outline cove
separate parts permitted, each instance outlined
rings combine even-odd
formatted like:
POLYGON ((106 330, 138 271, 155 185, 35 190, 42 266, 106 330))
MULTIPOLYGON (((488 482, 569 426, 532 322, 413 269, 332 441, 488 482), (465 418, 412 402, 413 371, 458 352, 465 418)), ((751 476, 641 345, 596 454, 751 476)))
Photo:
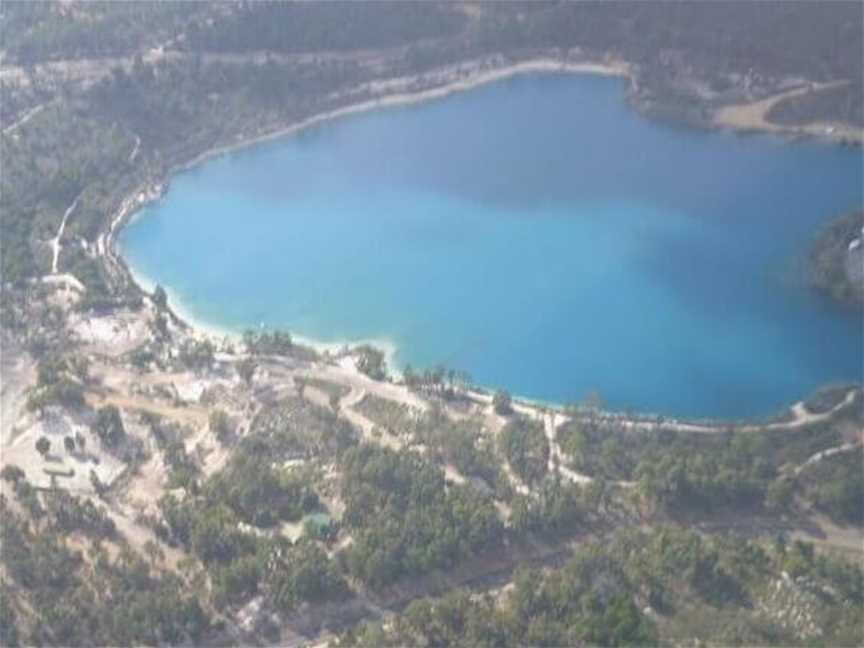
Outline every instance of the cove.
POLYGON ((426 367, 438 362, 469 371, 477 384, 505 388, 520 396, 561 403, 580 400, 596 389, 609 407, 678 416, 735 418, 769 415, 829 382, 862 382, 863 329, 858 317, 818 298, 805 286, 801 262, 818 229, 829 219, 862 203, 862 152, 824 144, 678 128, 642 118, 626 105, 620 79, 549 74, 514 78, 423 104, 364 113, 320 124, 296 135, 214 159, 174 177, 164 199, 147 207, 120 234, 120 250, 142 283, 161 283, 193 319, 235 333, 262 323, 320 341, 385 339, 397 346, 396 364, 426 367))

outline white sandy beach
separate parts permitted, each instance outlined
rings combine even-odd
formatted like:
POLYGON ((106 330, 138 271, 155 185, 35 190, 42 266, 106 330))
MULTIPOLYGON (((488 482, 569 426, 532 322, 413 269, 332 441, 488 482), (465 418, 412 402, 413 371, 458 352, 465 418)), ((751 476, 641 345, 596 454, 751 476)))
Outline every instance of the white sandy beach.
MULTIPOLYGON (((447 67, 424 74, 373 82, 344 93, 349 96, 366 92, 379 92, 381 96, 318 114, 280 129, 230 145, 214 147, 170 171, 169 175, 198 165, 210 159, 261 143, 293 135, 323 122, 375 109, 419 104, 520 75, 539 73, 562 73, 595 75, 626 78, 630 76, 630 66, 623 62, 568 62, 546 57, 490 68, 501 63, 498 59, 475 61, 447 67), (413 92, 405 89, 424 83, 436 83, 433 87, 413 92)), ((163 197, 169 177, 163 182, 140 188, 125 200, 112 219, 107 233, 99 237, 97 248, 100 254, 119 260, 123 258, 116 239, 120 231, 140 214, 143 207, 163 197)), ((170 286, 164 286, 172 311, 198 335, 218 340, 227 339, 239 343, 240 334, 197 317, 170 286)), ((325 341, 292 333, 295 341, 320 353, 338 354, 346 348, 369 344, 383 351, 389 368, 394 371, 397 346, 393 341, 385 339, 368 339, 325 341)), ((151 294, 157 283, 124 261, 125 267, 133 282, 146 293, 151 294)))
POLYGON ((381 96, 318 114, 280 129, 232 144, 216 147, 197 156, 191 161, 180 166, 178 170, 191 168, 208 159, 236 151, 253 145, 291 135, 308 128, 330 120, 375 109, 412 105, 440 98, 520 75, 535 73, 567 73, 629 78, 631 74, 630 67, 626 62, 569 62, 546 58, 538 58, 493 69, 488 67, 496 64, 491 60, 469 62, 409 77, 402 77, 365 84, 341 95, 348 96, 359 94, 362 90, 378 91, 381 96), (439 84, 419 91, 399 90, 422 83, 439 84))
MULTIPOLYGON (((148 203, 163 196, 171 174, 200 164, 209 159, 260 143, 293 135, 323 122, 375 109, 419 104, 520 75, 543 73, 585 74, 624 78, 632 78, 631 65, 621 61, 597 62, 560 60, 546 56, 516 63, 505 62, 500 56, 437 69, 424 74, 372 82, 340 94, 335 100, 357 96, 380 95, 315 115, 271 132, 250 137, 229 145, 217 146, 172 169, 167 177, 154 184, 139 189, 127 198, 116 214, 104 239, 100 238, 98 249, 103 254, 118 261, 139 287, 150 294, 155 286, 154 282, 124 262, 116 247, 116 234, 148 203), (424 84, 428 87, 417 90, 411 89, 424 84)), ((165 286, 171 309, 189 327, 192 335, 207 337, 215 341, 227 339, 235 343, 240 341, 240 334, 205 321, 196 315, 170 287, 165 286)), ((391 370, 396 370, 395 360, 398 349, 393 341, 385 339, 367 339, 326 341, 292 333, 295 341, 322 354, 337 355, 349 347, 370 344, 382 350, 391 370)), ((716 432, 715 425, 694 425, 692 432, 716 432)), ((523 401, 527 407, 542 407, 547 404, 523 401)), ((683 425, 667 418, 666 425, 683 425)), ((475 398, 484 399, 485 394, 471 393, 475 398)))

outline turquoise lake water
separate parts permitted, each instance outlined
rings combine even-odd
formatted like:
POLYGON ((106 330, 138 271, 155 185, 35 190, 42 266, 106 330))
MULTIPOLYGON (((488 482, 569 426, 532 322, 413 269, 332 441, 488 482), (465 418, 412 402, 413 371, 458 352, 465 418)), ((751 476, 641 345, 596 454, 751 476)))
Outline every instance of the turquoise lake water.
POLYGON ((802 281, 801 260, 820 225, 862 202, 861 150, 761 136, 746 137, 667 126, 638 116, 626 104, 621 80, 544 74, 513 79, 421 105, 359 114, 214 160, 174 178, 165 198, 149 207, 121 233, 120 247, 135 272, 167 287, 196 319, 234 332, 264 324, 323 341, 385 339, 398 346, 397 363, 424 367, 439 362, 469 371, 476 382, 527 397, 557 402, 577 401, 595 389, 610 407, 693 417, 767 416, 829 382, 862 381, 862 321, 813 295, 802 281))

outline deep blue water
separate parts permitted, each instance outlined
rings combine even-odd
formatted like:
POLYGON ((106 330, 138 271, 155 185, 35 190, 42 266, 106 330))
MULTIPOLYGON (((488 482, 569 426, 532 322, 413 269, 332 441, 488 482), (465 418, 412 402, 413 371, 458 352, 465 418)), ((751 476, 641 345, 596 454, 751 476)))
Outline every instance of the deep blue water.
POLYGON ((476 382, 529 397, 558 402, 576 401, 596 389, 609 406, 684 416, 736 417, 771 414, 829 381, 862 381, 862 326, 858 318, 815 297, 801 281, 801 260, 817 229, 829 219, 862 202, 862 152, 823 144, 675 128, 641 118, 626 105, 620 80, 548 75, 513 79, 422 105, 367 113, 323 124, 293 137, 224 156, 174 178, 166 196, 126 228, 120 241, 134 270, 168 287, 197 319, 235 331, 263 323, 324 341, 386 338, 398 346, 398 363, 424 367, 438 362, 468 370, 476 382))

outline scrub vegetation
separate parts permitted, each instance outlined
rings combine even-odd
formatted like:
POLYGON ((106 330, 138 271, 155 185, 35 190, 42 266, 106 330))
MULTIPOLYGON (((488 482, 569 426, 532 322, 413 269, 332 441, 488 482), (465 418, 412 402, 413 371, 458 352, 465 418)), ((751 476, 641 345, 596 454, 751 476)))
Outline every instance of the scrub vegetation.
POLYGON ((472 595, 458 590, 441 598, 416 601, 387 626, 368 624, 343 636, 339 646, 468 645, 551 645, 646 646, 666 641, 675 644, 696 635, 720 645, 805 645, 811 641, 828 645, 851 645, 860 640, 861 607, 864 602, 860 568, 813 553, 812 547, 799 543, 787 544, 782 538, 764 543, 718 537, 707 539, 692 531, 663 528, 651 532, 625 531, 609 542, 589 542, 561 570, 542 572, 526 569, 516 572, 512 587, 497 597, 472 595), (802 642, 778 614, 777 601, 782 596, 797 596, 802 600, 801 626, 809 629, 809 638, 802 642), (827 636, 815 630, 820 620, 832 617, 839 606, 857 610, 827 636))
MULTIPOLYGON (((146 416, 144 431, 167 470, 167 482, 153 509, 134 523, 151 538, 138 549, 109 509, 127 500, 122 485, 104 486, 93 500, 70 495, 61 489, 33 490, 24 471, 5 467, 4 521, 4 609, 14 641, 84 645, 88 636, 132 643, 207 643, 221 636, 266 636, 298 611, 361 608, 370 600, 412 602, 385 626, 331 621, 340 629, 339 645, 415 645, 426 641, 467 646, 492 641, 503 645, 554 644, 638 645, 698 637, 720 643, 805 644, 817 638, 828 643, 859 639, 863 574, 858 560, 841 559, 788 536, 808 510, 824 513, 841 525, 861 525, 860 446, 813 462, 812 458, 841 444, 847 431, 861 425, 858 405, 835 409, 829 425, 798 431, 684 435, 661 430, 633 435, 623 457, 635 467, 569 461, 575 444, 583 455, 608 456, 573 421, 557 427, 554 450, 587 475, 581 483, 548 459, 553 449, 539 422, 521 413, 500 417, 489 404, 461 421, 443 400, 431 402, 427 411, 388 420, 405 444, 399 451, 365 440, 330 409, 294 396, 266 405, 239 439, 229 437, 230 451, 221 467, 210 468, 200 445, 186 442, 191 433, 159 417, 146 416), (739 537, 721 522, 726 511, 765 527, 754 540, 739 537), (512 572, 512 585, 496 596, 485 593, 483 574, 512 572), (439 600, 424 598, 448 572, 454 589, 439 600), (251 601, 260 607, 252 634, 239 628, 251 601), (149 620, 145 623, 127 622, 113 602, 123 590, 128 613, 149 620), (100 587, 106 578, 129 583, 100 587), (305 522, 323 514, 326 524, 305 522)), ((115 409, 106 406, 95 416, 94 430, 109 446, 128 435, 115 409)), ((215 437, 207 453, 219 452, 225 442, 215 437)))
POLYGON ((864 304, 864 211, 858 211, 833 220, 818 236, 809 258, 809 276, 814 287, 834 300, 844 304, 860 307, 864 304))
POLYGON ((588 418, 566 424, 558 429, 557 435, 565 465, 583 473, 600 476, 607 480, 634 483, 652 503, 673 515, 691 512, 762 510, 793 513, 797 506, 796 495, 813 488, 813 474, 822 474, 826 479, 817 487, 825 498, 819 506, 841 524, 856 522, 864 511, 864 502, 853 503, 853 492, 861 493, 860 471, 831 471, 830 466, 848 461, 850 465, 864 461, 860 449, 822 460, 798 470, 808 459, 855 441, 860 399, 845 405, 833 425, 814 424, 795 430, 753 432, 737 430, 733 425, 709 435, 680 432, 659 424, 655 430, 634 432, 617 423, 588 418))
MULTIPOLYGON (((708 125, 716 109, 769 97, 800 84, 848 80, 847 88, 779 103, 772 115, 785 124, 860 123, 861 43, 861 5, 854 3, 480 3, 128 3, 90 2, 3 3, 0 206, 3 414, 0 427, 0 645, 361 645, 860 645, 864 640, 862 415, 860 386, 837 387, 766 422, 689 428, 684 422, 606 415, 599 405, 563 410, 527 404, 502 389, 493 395, 472 387, 469 375, 442 366, 393 376, 381 350, 368 346, 335 352, 307 348, 286 331, 255 330, 232 340, 195 331, 175 316, 164 289, 144 293, 112 250, 112 237, 136 206, 157 196, 173 171, 214 149, 265 136, 319 114, 399 92, 424 91, 537 58, 604 65, 627 63, 634 107, 649 114, 708 125)), ((828 230, 813 255, 817 286, 834 296, 848 299, 836 261, 860 230, 860 214, 828 230)))

